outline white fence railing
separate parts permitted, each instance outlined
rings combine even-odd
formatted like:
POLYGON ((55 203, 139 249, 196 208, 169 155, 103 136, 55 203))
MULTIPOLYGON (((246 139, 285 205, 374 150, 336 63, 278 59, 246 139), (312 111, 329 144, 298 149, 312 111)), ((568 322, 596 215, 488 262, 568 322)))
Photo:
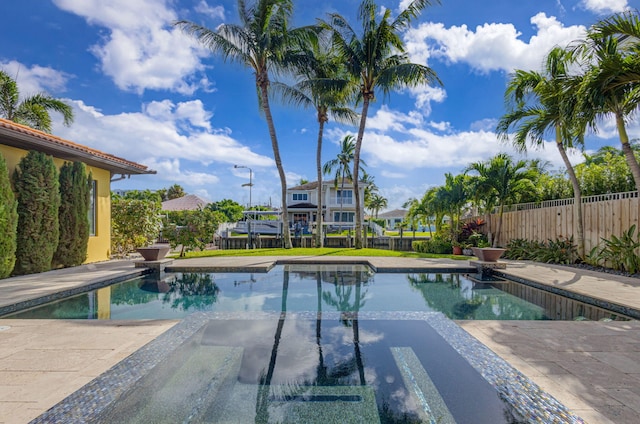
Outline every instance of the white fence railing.
MULTIPOLYGON (((511 212, 536 209, 572 205, 574 204, 574 198, 567 198, 565 199, 559 199, 539 202, 525 203, 510 205, 506 205, 504 208, 504 212, 511 212)), ((611 193, 582 197, 582 204, 614 200, 619 200, 623 199, 636 198, 638 197, 638 191, 631 191, 633 192, 611 193)), ((499 212, 499 208, 497 207, 491 212, 495 214, 499 212)))

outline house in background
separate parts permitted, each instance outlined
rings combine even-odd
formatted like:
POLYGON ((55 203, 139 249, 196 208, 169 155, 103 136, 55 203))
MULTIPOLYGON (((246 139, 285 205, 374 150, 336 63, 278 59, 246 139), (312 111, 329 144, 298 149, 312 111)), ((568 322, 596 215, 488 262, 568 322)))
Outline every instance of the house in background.
POLYGON ((83 162, 87 168, 87 173, 91 173, 93 182, 89 215, 90 225, 90 234, 87 252, 87 263, 108 260, 110 256, 111 222, 111 202, 110 198, 111 188, 111 182, 133 175, 152 174, 157 173, 143 165, 102 152, 4 119, 0 119, 0 152, 6 161, 10 176, 20 161, 30 150, 39 151, 52 156, 57 167, 61 167, 65 161, 74 161, 83 162))
POLYGON ((397 209, 383 213, 379 213, 377 217, 379 219, 385 219, 385 226, 384 226, 386 230, 392 230, 396 229, 399 224, 404 221, 407 215, 408 211, 403 209, 397 209))
MULTIPOLYGON (((343 184, 339 183, 336 188, 335 180, 322 181, 323 222, 327 227, 334 227, 353 228, 355 224, 355 199, 353 183, 346 179, 343 184)), ((293 229, 300 227, 304 233, 309 233, 317 219, 318 181, 292 187, 287 189, 287 205, 289 222, 293 229)), ((360 183, 361 210, 364 215, 364 191, 366 184, 360 183)))

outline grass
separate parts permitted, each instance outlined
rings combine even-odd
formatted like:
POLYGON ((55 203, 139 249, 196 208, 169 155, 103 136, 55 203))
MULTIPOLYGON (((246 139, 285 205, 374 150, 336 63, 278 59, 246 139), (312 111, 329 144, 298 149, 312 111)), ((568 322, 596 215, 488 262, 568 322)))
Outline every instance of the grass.
POLYGON ((276 248, 267 248, 263 249, 251 249, 207 250, 203 251, 187 252, 184 258, 218 257, 231 256, 363 256, 386 257, 421 258, 445 258, 457 260, 467 260, 471 257, 466 256, 430 254, 414 252, 395 251, 379 249, 365 248, 361 249, 343 248, 294 248, 290 249, 276 248))

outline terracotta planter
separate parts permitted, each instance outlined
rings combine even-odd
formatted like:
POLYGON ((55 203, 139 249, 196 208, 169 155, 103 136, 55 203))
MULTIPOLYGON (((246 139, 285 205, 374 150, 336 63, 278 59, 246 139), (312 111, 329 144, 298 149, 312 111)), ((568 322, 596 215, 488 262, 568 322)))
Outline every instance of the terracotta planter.
POLYGON ((453 246, 453 254, 456 255, 462 255, 462 248, 459 246, 453 246))
POLYGON ((472 247, 473 253, 479 260, 487 262, 496 262, 505 251, 507 249, 497 248, 482 248, 472 247))
POLYGON ((157 261, 163 259, 167 254, 170 250, 170 247, 160 246, 151 246, 145 247, 135 249, 142 255, 145 261, 157 261))

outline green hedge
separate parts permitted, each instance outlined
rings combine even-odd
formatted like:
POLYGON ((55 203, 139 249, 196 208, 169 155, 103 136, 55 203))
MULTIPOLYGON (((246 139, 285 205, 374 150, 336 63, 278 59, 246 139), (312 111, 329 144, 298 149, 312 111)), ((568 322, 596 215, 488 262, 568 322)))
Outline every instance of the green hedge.
POLYGON ((429 240, 423 241, 416 241, 412 242, 412 247, 414 251, 421 253, 444 254, 451 254, 453 247, 451 242, 440 238, 435 237, 429 240))
POLYGON ((2 154, 0 154, 0 278, 8 277, 11 273, 15 265, 16 240, 17 236, 16 232, 18 220, 17 209, 17 203, 11 185, 7 168, 6 163, 2 154))

